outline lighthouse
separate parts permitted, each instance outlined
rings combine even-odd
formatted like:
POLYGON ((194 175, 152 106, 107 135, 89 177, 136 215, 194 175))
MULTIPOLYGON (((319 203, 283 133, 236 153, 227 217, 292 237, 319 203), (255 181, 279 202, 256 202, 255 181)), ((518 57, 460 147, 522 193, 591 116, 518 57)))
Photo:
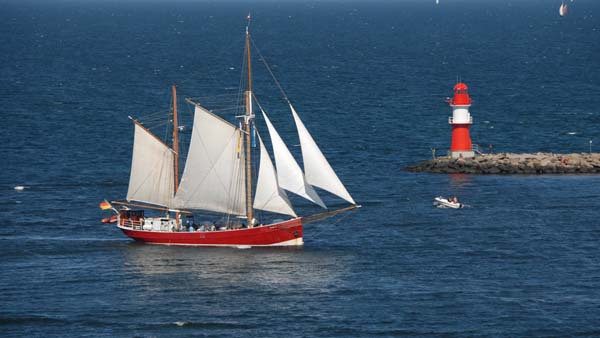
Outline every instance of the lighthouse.
POLYGON ((453 111, 452 115, 449 119, 449 123, 452 127, 452 138, 450 152, 452 158, 467 158, 474 157, 474 153, 471 140, 469 133, 469 127, 472 123, 472 118, 469 112, 469 108, 471 105, 471 99, 468 93, 468 86, 461 82, 454 85, 454 95, 452 99, 448 98, 448 102, 453 111))

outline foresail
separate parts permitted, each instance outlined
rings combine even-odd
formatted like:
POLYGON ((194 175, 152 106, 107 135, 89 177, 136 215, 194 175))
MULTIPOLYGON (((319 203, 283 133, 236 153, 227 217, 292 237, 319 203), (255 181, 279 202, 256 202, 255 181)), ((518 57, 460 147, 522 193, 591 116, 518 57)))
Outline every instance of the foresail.
POLYGON ((127 196, 127 201, 135 201, 170 207, 172 203, 174 188, 174 152, 166 145, 147 130, 136 122, 135 126, 133 152, 130 178, 127 196))
POLYGON ((279 187, 277 180, 276 173, 267 150, 265 147, 263 142, 259 135, 258 136, 260 148, 260 164, 253 207, 257 209, 298 217, 297 216, 290 203, 284 190, 279 187))
POLYGON ((195 110, 194 123, 188 155, 182 178, 174 200, 174 205, 179 208, 192 209, 198 209, 237 215, 246 215, 245 181, 244 162, 243 152, 238 151, 241 147, 242 138, 239 129, 215 115, 196 105, 195 110))
POLYGON ((274 152, 277 171, 277 175, 279 186, 284 189, 300 196, 326 209, 326 207, 312 186, 306 182, 302 171, 276 130, 271 123, 264 111, 262 111, 265 121, 267 125, 274 152))
POLYGON ((298 131, 303 159, 306 182, 314 186, 318 187, 338 196, 352 204, 356 204, 320 150, 318 146, 302 122, 292 105, 290 106, 298 131))

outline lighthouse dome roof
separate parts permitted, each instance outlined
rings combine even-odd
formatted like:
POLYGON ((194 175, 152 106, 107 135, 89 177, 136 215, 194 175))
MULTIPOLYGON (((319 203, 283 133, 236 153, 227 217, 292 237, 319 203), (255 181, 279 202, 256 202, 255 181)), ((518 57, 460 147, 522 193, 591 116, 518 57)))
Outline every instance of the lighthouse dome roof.
POLYGON ((468 89, 467 85, 461 82, 459 83, 457 83, 454 87, 454 91, 458 91, 459 90, 464 91, 468 90, 468 89))

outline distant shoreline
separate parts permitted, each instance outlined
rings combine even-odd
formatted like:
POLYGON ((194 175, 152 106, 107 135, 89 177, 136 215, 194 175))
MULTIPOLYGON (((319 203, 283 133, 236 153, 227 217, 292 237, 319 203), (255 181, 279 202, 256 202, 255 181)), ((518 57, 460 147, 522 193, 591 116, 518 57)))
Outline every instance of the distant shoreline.
POLYGON ((477 155, 472 158, 460 158, 456 159, 449 157, 438 157, 434 159, 422 161, 414 165, 404 168, 404 170, 412 172, 443 173, 448 174, 454 173, 475 174, 524 174, 528 175, 537 174, 600 174, 600 153, 576 153, 566 154, 540 153, 530 154, 500 153, 498 154, 489 154, 477 155))

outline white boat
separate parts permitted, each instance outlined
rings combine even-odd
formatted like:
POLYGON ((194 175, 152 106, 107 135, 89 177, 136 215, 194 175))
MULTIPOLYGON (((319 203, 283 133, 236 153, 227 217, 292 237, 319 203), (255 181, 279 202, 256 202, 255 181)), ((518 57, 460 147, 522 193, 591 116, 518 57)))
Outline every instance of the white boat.
POLYGON ((566 3, 562 3, 559 9, 559 14, 562 18, 563 17, 567 14, 568 10, 568 7, 566 3))
POLYGON ((433 204, 433 205, 438 207, 439 208, 453 208, 455 209, 462 208, 465 206, 462 204, 457 202, 451 201, 448 199, 441 196, 437 196, 439 197, 435 197, 433 204))

